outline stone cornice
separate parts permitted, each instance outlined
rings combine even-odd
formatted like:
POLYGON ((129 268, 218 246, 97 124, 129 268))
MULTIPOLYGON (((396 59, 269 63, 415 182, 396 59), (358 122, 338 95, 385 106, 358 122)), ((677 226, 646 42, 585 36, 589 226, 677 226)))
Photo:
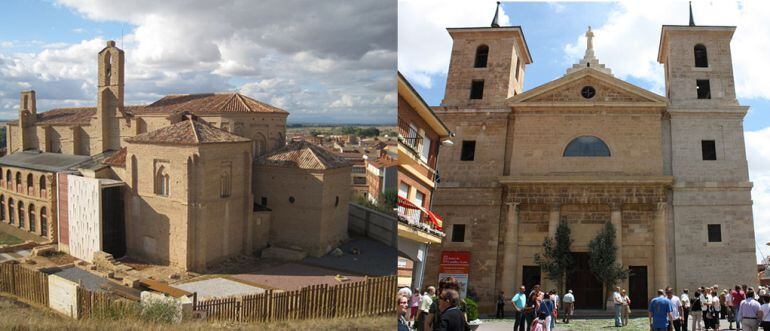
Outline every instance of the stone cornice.
POLYGON ((670 176, 643 176, 591 175, 579 175, 574 175, 526 176, 504 176, 498 177, 499 182, 504 185, 527 184, 554 184, 558 185, 569 184, 595 184, 618 185, 640 185, 671 186, 674 182, 674 177, 670 176))

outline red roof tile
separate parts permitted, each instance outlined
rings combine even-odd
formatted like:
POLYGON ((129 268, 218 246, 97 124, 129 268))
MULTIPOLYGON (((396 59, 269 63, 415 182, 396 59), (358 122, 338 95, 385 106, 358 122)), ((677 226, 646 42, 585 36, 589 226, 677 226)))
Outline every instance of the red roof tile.
MULTIPOLYGON (((96 112, 96 107, 72 107, 68 108, 57 108, 37 114, 37 124, 44 125, 89 125, 91 118, 95 116, 96 112)), ((126 106, 124 111, 131 113, 145 106, 126 106)), ((8 121, 9 124, 18 124, 18 120, 8 121)))
POLYGON ((118 152, 111 156, 103 160, 102 163, 112 166, 125 167, 127 152, 127 148, 123 146, 118 152))
POLYGON ((198 114, 205 113, 229 113, 233 112, 262 113, 287 113, 286 111, 258 101, 237 93, 209 93, 205 94, 197 94, 169 95, 145 107, 137 112, 137 114, 150 113, 173 113, 185 111, 198 114))
POLYGON ((131 137, 126 139, 127 142, 132 143, 165 144, 188 145, 194 145, 214 143, 249 142, 250 140, 215 127, 193 116, 188 115, 186 119, 166 127, 161 128, 157 130, 131 137))
POLYGON ((321 147, 305 141, 298 142, 292 142, 285 146, 273 152, 267 154, 257 159, 258 164, 275 166, 292 167, 303 169, 321 170, 351 166, 348 161, 328 151, 321 147))

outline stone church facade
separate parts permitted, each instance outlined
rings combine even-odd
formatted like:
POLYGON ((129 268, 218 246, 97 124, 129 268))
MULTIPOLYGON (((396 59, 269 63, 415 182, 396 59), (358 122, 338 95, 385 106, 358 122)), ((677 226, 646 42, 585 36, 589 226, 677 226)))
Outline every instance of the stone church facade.
POLYGON ((0 168, 9 175, 1 183, 0 219, 7 223, 59 243, 60 249, 90 262, 95 251, 104 251, 119 256, 127 255, 149 262, 171 265, 184 270, 201 270, 235 255, 258 253, 266 247, 288 248, 316 256, 323 255, 347 237, 347 211, 350 192, 350 164, 327 151, 306 144, 285 142, 286 111, 237 93, 215 93, 170 95, 148 105, 130 106, 124 104, 125 54, 110 40, 98 56, 98 90, 96 107, 60 108, 37 114, 35 91, 21 91, 19 120, 7 123, 8 156, 0 158, 0 168), (28 214, 36 223, 18 222, 16 215, 27 216, 21 202, 38 206, 28 214), (306 236, 296 233, 299 226, 314 230, 306 236), (35 179, 24 185, 22 177, 28 174, 35 179))
POLYGON ((542 274, 533 256, 542 252, 543 238, 553 235, 560 221, 569 224, 574 242, 575 272, 566 278, 566 286, 576 292, 578 308, 600 308, 604 297, 602 286, 590 273, 587 263, 588 244, 607 221, 615 225, 618 248, 617 260, 632 273, 620 286, 628 289, 635 307, 644 307, 656 289, 671 286, 679 290, 718 283, 721 287, 756 283, 755 249, 751 198, 742 122, 748 108, 737 103, 729 44, 736 27, 720 26, 662 26, 658 61, 665 67, 666 96, 661 96, 614 77, 609 69, 599 62, 593 50, 593 32, 588 28, 586 56, 562 77, 524 92, 525 65, 533 63, 521 27, 448 28, 453 44, 444 100, 434 111, 455 135, 454 146, 445 146, 437 168, 441 171, 441 181, 434 195, 433 210, 444 216, 445 242, 429 251, 424 283, 438 282, 442 252, 459 251, 471 253, 468 286, 478 294, 482 311, 492 312, 498 290, 510 295, 520 285, 543 284, 548 290, 557 286, 542 274))

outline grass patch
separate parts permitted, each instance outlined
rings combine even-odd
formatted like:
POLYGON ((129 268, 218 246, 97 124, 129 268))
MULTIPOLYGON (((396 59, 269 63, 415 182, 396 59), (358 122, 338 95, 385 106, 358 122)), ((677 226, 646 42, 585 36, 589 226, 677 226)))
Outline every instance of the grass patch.
POLYGON ((0 245, 13 245, 22 243, 24 242, 20 239, 16 237, 4 232, 0 232, 0 245))

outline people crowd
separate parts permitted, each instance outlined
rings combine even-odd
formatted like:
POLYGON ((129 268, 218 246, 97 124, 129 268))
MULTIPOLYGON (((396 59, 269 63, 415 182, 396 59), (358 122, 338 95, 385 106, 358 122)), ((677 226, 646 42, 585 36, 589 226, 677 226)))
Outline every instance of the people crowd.
MULTIPOLYGON (((731 289, 720 289, 718 285, 708 287, 698 287, 691 293, 689 289, 683 289, 678 295, 671 287, 657 290, 657 295, 648 302, 648 322, 652 331, 711 331, 722 330, 726 321, 729 330, 756 331, 760 329, 770 331, 770 288, 760 287, 755 289, 746 285, 736 285, 731 289)), ((458 282, 450 277, 439 283, 438 290, 431 286, 426 287, 421 294, 418 289, 411 290, 407 288, 399 290, 399 305, 402 309, 399 315, 399 331, 424 330, 445 330, 460 331, 469 330, 466 306, 459 296, 458 282)), ((571 289, 561 298, 556 290, 544 291, 539 284, 528 289, 523 285, 510 297, 500 290, 494 299, 496 304, 495 318, 504 318, 506 309, 512 308, 514 323, 514 331, 552 331, 558 318, 565 324, 569 324, 573 316, 576 299, 571 289)), ((616 286, 611 296, 615 328, 628 326, 631 310, 631 300, 626 290, 616 286)))

